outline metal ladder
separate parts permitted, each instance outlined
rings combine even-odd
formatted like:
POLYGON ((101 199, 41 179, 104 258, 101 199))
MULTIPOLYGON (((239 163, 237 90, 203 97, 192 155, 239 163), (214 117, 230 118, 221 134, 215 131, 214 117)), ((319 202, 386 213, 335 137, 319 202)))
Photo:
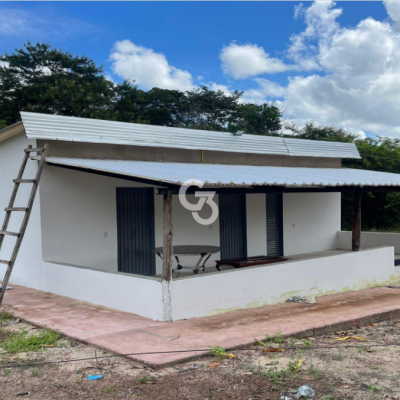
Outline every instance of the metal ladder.
POLYGON ((8 266, 0 289, 0 307, 13 269, 27 226, 31 213, 36 194, 43 168, 46 158, 48 149, 48 145, 46 144, 41 148, 34 148, 30 145, 24 151, 24 156, 17 178, 13 180, 14 184, 9 203, 5 209, 6 213, 2 227, 0 231, 0 251, 2 246, 5 236, 13 236, 17 238, 14 247, 10 261, 2 260, 0 258, 0 264, 5 264, 8 266), (14 203, 17 195, 20 184, 33 184, 28 202, 27 207, 14 207, 14 203), (37 153, 37 157, 33 158, 39 161, 36 175, 34 179, 23 179, 23 175, 28 161, 32 153, 37 153), (19 232, 13 232, 7 231, 12 212, 24 212, 25 214, 19 232))

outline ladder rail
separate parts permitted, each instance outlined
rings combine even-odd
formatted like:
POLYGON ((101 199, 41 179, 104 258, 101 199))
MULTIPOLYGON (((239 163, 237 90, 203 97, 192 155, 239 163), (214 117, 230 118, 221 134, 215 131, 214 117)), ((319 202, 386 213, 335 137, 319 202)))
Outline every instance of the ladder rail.
MULTIPOLYGON (((29 159, 29 153, 24 152, 24 155, 23 160, 20 167, 16 181, 22 179, 27 163, 29 159)), ((11 195, 9 203, 7 208, 12 208, 14 205, 15 200, 17 195, 20 183, 18 182, 14 182, 14 186, 11 195)), ((7 231, 7 229, 11 216, 11 211, 6 211, 6 212, 1 231, 7 231)), ((2 247, 5 235, 0 235, 0 252, 2 247)), ((28 148, 32 148, 32 145, 29 145, 28 148)), ((1 302, 0 300, 0 304, 1 306, 1 302)))
MULTIPOLYGON (((16 241, 4 278, 2 282, 2 287, 0 291, 0 306, 1 306, 4 296, 19 250, 22 243, 29 220, 41 176, 46 159, 48 148, 48 144, 44 144, 35 178, 35 182, 32 187, 27 207, 28 209, 25 214, 22 222, 19 234, 20 234, 16 241)), ((25 151, 25 155, 17 179, 21 179, 26 166, 27 161, 29 158, 30 151, 25 151)), ((14 189, 11 196, 9 208, 13 207, 16 195, 18 191, 19 183, 15 183, 14 189)), ((7 211, 8 219, 6 214, 7 224, 7 228, 10 217, 11 211, 7 211)), ((0 235, 1 244, 4 239, 4 235, 0 235)), ((33 148, 30 145, 28 149, 33 148)), ((32 149, 35 151, 38 149, 32 149)))

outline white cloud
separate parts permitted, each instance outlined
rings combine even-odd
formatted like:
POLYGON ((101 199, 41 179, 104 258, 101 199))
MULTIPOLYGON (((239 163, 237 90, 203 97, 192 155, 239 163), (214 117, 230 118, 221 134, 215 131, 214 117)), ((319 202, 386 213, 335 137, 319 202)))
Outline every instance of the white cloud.
POLYGON ((216 91, 222 91, 225 95, 229 95, 231 94, 231 90, 228 87, 228 86, 222 84, 218 84, 213 82, 207 85, 211 90, 216 91))
POLYGON ((400 30, 400 1, 396 0, 398 1, 384 1, 384 4, 386 8, 387 12, 389 16, 395 23, 394 25, 394 29, 399 30, 400 30))
MULTIPOLYGON (((337 24, 336 19, 342 10, 333 8, 333 2, 319 13, 320 20, 305 17, 307 26, 305 32, 313 32, 317 44, 314 58, 324 74, 304 76, 295 76, 290 79, 285 98, 285 106, 298 122, 312 120, 318 123, 339 126, 356 133, 367 131, 386 136, 400 136, 400 35, 393 25, 370 18, 363 20, 354 28, 343 28, 337 24)), ((299 54, 300 56, 309 50, 308 35, 299 34, 305 47, 299 54)), ((316 2, 309 9, 301 11, 306 15, 316 2)))
POLYGON ((299 34, 293 35, 290 39, 291 43, 287 52, 287 57, 296 63, 298 70, 315 70, 320 69, 318 62, 318 53, 320 49, 324 47, 332 35, 339 27, 339 25, 336 20, 342 13, 341 8, 335 8, 335 2, 331 1, 315 1, 309 8, 305 8, 303 4, 299 6, 295 7, 294 18, 304 17, 306 25, 306 29, 299 34))
POLYGON ((240 45, 236 43, 232 43, 223 48, 220 55, 220 58, 222 62, 222 68, 225 74, 229 75, 237 79, 242 79, 266 73, 274 73, 286 71, 291 67, 286 65, 279 59, 270 57, 268 53, 265 52, 263 48, 253 44, 240 45))
POLYGON ((339 25, 336 20, 342 13, 341 8, 335 8, 335 2, 331 1, 315 1, 309 8, 305 8, 301 3, 294 8, 295 11, 294 18, 304 17, 306 25, 306 29, 299 34, 293 35, 290 39, 290 46, 284 55, 291 61, 286 63, 283 59, 273 58, 261 47, 255 44, 247 44, 241 45, 236 43, 232 43, 222 49, 220 56, 224 73, 231 76, 236 79, 243 79, 264 74, 285 72, 290 71, 307 71, 321 69, 317 58, 320 48, 324 47, 333 34, 339 29, 339 25))
POLYGON ((257 83, 258 87, 253 89, 245 90, 241 100, 244 102, 249 103, 261 104, 273 99, 285 97, 284 96, 286 92, 286 88, 282 87, 278 83, 270 81, 266 79, 260 78, 256 78, 252 80, 257 83))
POLYGON ((192 75, 187 71, 179 69, 169 64, 164 54, 154 52, 152 49, 136 45, 129 40, 123 40, 115 43, 111 56, 113 72, 123 78, 129 80, 134 80, 137 84, 145 89, 149 89, 156 87, 167 89, 174 89, 184 91, 195 88, 192 75))

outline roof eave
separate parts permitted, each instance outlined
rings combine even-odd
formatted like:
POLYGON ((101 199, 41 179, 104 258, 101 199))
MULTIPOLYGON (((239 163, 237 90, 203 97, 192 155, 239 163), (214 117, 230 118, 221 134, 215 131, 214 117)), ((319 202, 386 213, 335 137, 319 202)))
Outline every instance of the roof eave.
POLYGON ((0 142, 2 142, 8 139, 18 135, 25 132, 24 127, 22 122, 18 122, 14 124, 9 126, 8 126, 0 131, 0 142))

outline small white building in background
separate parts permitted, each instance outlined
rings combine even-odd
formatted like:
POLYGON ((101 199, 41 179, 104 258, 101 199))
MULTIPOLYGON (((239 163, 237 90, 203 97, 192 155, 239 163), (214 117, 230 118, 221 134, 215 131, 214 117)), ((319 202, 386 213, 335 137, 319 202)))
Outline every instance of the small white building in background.
MULTIPOLYGON (((326 142, 194 130, 39 114, 23 112, 21 122, 0 131, 0 209, 7 207, 11 191, 26 147, 49 145, 49 151, 29 225, 11 279, 12 283, 106 306, 157 320, 166 320, 168 312, 176 320, 281 302, 294 295, 320 295, 381 285, 395 281, 394 266, 395 250, 400 254, 400 237, 395 234, 363 234, 361 251, 351 251, 351 232, 341 232, 341 192, 384 190, 395 191, 400 188, 400 175, 341 168, 342 158, 360 159, 355 144, 326 142), (172 190, 173 249, 179 246, 199 246, 199 255, 188 256, 177 254, 167 298, 163 297, 162 278, 163 261, 154 250, 163 246, 163 200, 168 190, 172 190), (214 199, 218 206, 219 216, 211 225, 197 223, 191 211, 182 206, 177 194, 183 183, 194 178, 204 182, 203 189, 216 192, 214 199), (223 265, 219 272, 214 261, 258 256, 287 258, 278 262, 239 268, 223 265), (206 255, 205 271, 177 270, 177 255, 180 264, 194 266, 202 251, 210 246, 218 250, 206 255)), ((15 238, 6 236, 0 254, 0 260, 10 257, 15 238)), ((26 196, 30 188, 22 185, 15 206, 26 204, 26 196)), ((35 161, 29 161, 26 178, 35 176, 37 166, 35 161)), ((18 230, 20 221, 16 215, 7 230, 18 230)), ((206 204, 198 214, 205 219, 210 215, 211 210, 206 204)), ((192 189, 187 196, 189 202, 199 202, 192 189)), ((6 269, 6 265, 0 265, 0 280, 6 269)))

